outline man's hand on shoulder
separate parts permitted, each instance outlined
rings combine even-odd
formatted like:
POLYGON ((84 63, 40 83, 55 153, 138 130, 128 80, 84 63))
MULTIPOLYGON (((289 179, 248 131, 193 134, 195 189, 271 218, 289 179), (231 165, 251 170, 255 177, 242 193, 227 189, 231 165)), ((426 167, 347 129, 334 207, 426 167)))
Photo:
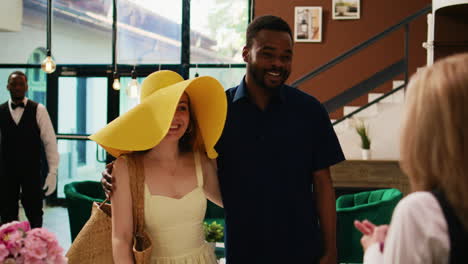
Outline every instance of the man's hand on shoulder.
POLYGON ((113 186, 112 184, 113 182, 112 172, 114 164, 112 161, 111 163, 107 164, 105 169, 102 173, 101 183, 104 191, 106 195, 106 197, 110 198, 112 196, 113 186))
POLYGON ((320 264, 336 264, 337 262, 337 257, 336 250, 335 252, 328 254, 324 255, 320 260, 320 264))

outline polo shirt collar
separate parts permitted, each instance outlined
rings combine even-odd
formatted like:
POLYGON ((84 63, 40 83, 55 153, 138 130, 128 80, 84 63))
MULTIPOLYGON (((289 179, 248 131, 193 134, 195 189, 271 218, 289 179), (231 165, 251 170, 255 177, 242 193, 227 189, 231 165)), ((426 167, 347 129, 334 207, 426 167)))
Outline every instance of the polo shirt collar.
MULTIPOLYGON (((237 89, 233 98, 233 102, 236 102, 244 98, 248 99, 249 97, 247 87, 245 80, 245 75, 242 79, 241 83, 238 85, 237 89)), ((285 102, 286 99, 285 94, 285 85, 283 84, 280 88, 278 96, 279 102, 285 102)))

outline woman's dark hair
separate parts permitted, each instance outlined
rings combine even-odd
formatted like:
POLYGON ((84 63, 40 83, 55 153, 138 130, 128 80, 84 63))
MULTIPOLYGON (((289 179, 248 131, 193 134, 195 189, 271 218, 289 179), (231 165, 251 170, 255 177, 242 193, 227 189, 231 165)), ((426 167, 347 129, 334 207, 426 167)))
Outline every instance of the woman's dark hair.
POLYGON ((247 29, 246 36, 246 46, 251 47, 253 40, 256 36, 259 31, 263 30, 268 30, 281 32, 285 32, 289 34, 292 41, 292 32, 290 27, 286 21, 279 17, 271 15, 264 15, 266 16, 261 16, 254 19, 249 25, 247 29))

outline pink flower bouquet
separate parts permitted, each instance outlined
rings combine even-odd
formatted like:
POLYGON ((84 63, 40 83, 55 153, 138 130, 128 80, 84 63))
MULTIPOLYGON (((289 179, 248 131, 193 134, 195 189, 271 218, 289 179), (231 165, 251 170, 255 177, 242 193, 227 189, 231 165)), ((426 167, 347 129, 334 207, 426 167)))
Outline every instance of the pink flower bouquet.
POLYGON ((29 224, 27 221, 21 222, 15 221, 10 223, 5 224, 0 227, 0 263, 9 264, 66 264, 67 260, 63 255, 63 250, 59 245, 54 235, 43 228, 37 228, 31 229, 29 224))

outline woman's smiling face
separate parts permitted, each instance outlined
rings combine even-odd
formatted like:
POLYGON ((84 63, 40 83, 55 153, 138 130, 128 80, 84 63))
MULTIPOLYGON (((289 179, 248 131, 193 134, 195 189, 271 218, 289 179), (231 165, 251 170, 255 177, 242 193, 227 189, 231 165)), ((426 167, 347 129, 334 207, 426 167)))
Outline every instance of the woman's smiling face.
POLYGON ((169 139, 178 140, 183 136, 190 124, 190 107, 188 94, 184 93, 181 97, 178 103, 172 122, 168 132, 165 137, 165 139, 169 139))

